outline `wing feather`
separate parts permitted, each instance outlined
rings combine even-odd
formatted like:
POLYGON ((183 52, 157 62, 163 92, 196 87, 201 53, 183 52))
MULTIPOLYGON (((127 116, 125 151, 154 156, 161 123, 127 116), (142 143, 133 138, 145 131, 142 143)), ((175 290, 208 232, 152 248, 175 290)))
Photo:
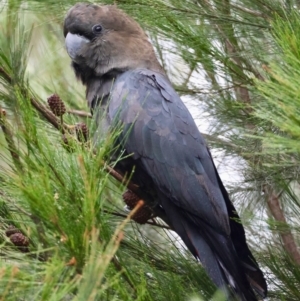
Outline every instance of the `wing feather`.
POLYGON ((109 109, 110 119, 120 118, 127 129, 132 127, 131 133, 122 133, 128 136, 124 146, 128 153, 135 153, 135 159, 139 157, 144 169, 149 173, 159 189, 171 196, 171 200, 180 208, 191 212, 196 216, 207 223, 218 232, 228 235, 230 231, 229 226, 228 214, 224 199, 217 183, 217 179, 213 165, 205 143, 191 115, 167 79, 162 75, 145 70, 141 70, 137 72, 127 72, 118 79, 112 92, 109 109))

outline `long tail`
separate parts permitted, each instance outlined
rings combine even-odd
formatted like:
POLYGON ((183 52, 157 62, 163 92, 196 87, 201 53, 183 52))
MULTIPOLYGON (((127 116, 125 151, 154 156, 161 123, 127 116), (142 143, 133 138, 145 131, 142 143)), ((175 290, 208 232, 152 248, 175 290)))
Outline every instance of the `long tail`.
POLYGON ((231 232, 231 240, 233 244, 239 259, 247 276, 249 282, 252 288, 263 298, 265 298, 267 294, 267 285, 264 276, 251 252, 246 242, 246 238, 244 229, 242 225, 239 217, 233 205, 230 200, 228 195, 225 189, 222 184, 221 180, 219 180, 222 192, 226 203, 229 216, 231 232))
POLYGON ((199 228, 194 224, 191 219, 184 215, 182 211, 168 201, 163 202, 163 206, 167 214, 171 218, 171 222, 174 229, 182 239, 193 255, 200 260, 207 273, 213 282, 224 292, 228 299, 233 300, 235 299, 243 301, 258 301, 250 285, 241 262, 240 261, 230 237, 226 237, 218 233, 213 229, 204 223, 199 228))
MULTIPOLYGON (((217 177, 217 180, 227 206, 227 210, 229 215, 229 219, 231 231, 231 240, 241 263, 248 280, 252 288, 264 299, 267 295, 267 284, 263 274, 258 265, 250 250, 247 245, 246 240, 245 232, 238 215, 220 178, 215 166, 214 164, 215 173, 217 177)), ((207 149, 210 155, 211 156, 209 149, 207 149)))

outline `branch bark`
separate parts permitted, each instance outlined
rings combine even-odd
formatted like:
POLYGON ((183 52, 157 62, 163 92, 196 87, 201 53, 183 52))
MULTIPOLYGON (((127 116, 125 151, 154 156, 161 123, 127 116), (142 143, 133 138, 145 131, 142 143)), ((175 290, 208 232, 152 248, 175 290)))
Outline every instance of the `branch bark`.
POLYGON ((22 171, 23 169, 21 161, 19 155, 18 150, 16 146, 13 138, 13 134, 10 128, 9 124, 7 124, 6 119, 6 112, 0 106, 0 125, 4 134, 5 139, 8 146, 8 149, 12 158, 13 162, 15 166, 18 171, 22 171))
MULTIPOLYGON (((283 210, 281 207, 280 202, 279 195, 278 195, 274 193, 274 189, 268 185, 265 185, 264 190, 268 207, 272 215, 276 221, 286 225, 288 226, 283 210)), ((284 248, 289 255, 294 261, 296 263, 300 266, 300 253, 294 237, 291 231, 287 226, 285 230, 278 231, 281 238, 283 245, 284 248)))
MULTIPOLYGON (((63 135, 64 134, 68 128, 65 124, 62 128, 60 121, 55 115, 36 99, 32 97, 30 97, 30 102, 33 107, 39 112, 41 116, 47 120, 50 123, 57 129, 61 131, 63 135)), ((7 83, 11 85, 13 81, 12 77, 0 66, 0 75, 7 83)), ((21 92, 24 97, 28 97, 28 94, 24 87, 20 87, 21 92)))
POLYGON ((67 110, 67 113, 81 117, 85 117, 92 118, 92 114, 91 113, 79 110, 76 110, 71 109, 67 110))

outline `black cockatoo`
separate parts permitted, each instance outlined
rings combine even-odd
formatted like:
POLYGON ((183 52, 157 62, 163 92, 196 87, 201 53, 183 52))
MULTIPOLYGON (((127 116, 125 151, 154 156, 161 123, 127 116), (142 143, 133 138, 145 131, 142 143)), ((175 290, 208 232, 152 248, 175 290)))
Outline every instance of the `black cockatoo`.
POLYGON ((200 261, 210 277, 217 286, 225 291, 229 299, 234 298, 241 300, 257 300, 254 290, 262 297, 266 297, 267 289, 264 277, 247 245, 243 227, 218 174, 207 146, 188 110, 172 86, 156 57, 152 46, 139 24, 115 6, 99 6, 91 4, 78 3, 69 10, 64 21, 64 33, 67 51, 72 60, 72 64, 76 75, 86 87, 86 97, 91 110, 95 111, 99 106, 106 113, 105 123, 98 126, 113 126, 117 120, 122 126, 122 131, 118 139, 129 158, 116 167, 124 173, 129 173, 134 169, 133 180, 147 194, 157 201, 157 206, 164 211, 168 223, 176 231, 192 254, 200 261))

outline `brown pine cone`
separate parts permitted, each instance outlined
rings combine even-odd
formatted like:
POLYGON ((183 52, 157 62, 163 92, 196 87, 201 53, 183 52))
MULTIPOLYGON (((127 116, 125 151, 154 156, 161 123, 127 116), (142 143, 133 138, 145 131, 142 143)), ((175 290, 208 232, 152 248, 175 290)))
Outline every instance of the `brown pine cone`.
POLYGON ((47 100, 50 108, 54 115, 59 116, 61 116, 66 113, 66 108, 63 102, 60 97, 56 94, 52 94, 47 100))
POLYGON ((28 246, 29 246, 29 242, 28 238, 21 233, 14 233, 9 237, 11 242, 17 247, 18 247, 19 250, 23 252, 27 252, 29 251, 28 246))
POLYGON ((124 201, 129 208, 130 209, 132 210, 136 205, 140 199, 135 193, 128 189, 128 190, 124 192, 122 196, 124 201))
POLYGON ((88 139, 89 134, 89 130, 86 124, 84 123, 76 123, 75 128, 76 134, 78 141, 82 142, 86 142, 88 139))
MULTIPOLYGON (((153 213, 153 212, 150 207, 144 204, 131 218, 131 219, 140 224, 144 224, 152 217, 153 213)), ((140 199, 135 193, 130 190, 128 190, 122 194, 123 198, 123 199, 126 204, 131 211, 135 206, 136 206, 140 199)))
POLYGON ((22 233, 21 230, 18 229, 11 225, 6 229, 5 233, 7 237, 9 237, 14 234, 18 233, 22 233))
POLYGON ((131 219, 140 224, 145 224, 152 216, 152 210, 147 206, 145 205, 139 209, 131 218, 131 219))

